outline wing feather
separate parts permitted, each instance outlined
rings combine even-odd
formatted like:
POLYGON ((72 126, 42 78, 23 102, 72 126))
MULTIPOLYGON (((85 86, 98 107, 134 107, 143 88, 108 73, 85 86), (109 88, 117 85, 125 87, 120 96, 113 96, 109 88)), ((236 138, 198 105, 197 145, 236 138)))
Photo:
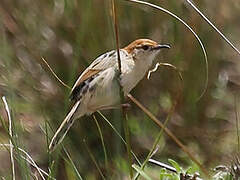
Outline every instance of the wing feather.
POLYGON ((72 93, 76 87, 77 87, 83 82, 95 75, 102 71, 111 67, 115 65, 117 60, 116 50, 112 50, 100 56, 90 64, 88 68, 81 74, 75 83, 71 91, 71 95, 72 93))

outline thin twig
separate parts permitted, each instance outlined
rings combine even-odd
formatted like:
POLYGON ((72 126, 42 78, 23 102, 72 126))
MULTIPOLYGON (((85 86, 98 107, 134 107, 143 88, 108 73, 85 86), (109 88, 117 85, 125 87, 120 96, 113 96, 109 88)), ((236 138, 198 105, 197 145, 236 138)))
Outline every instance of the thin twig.
POLYGON ((163 163, 155 160, 153 159, 149 159, 149 163, 150 162, 161 167, 166 169, 172 172, 177 173, 176 169, 173 167, 163 163))
POLYGON ((156 70, 157 72, 158 67, 162 66, 171 68, 177 72, 179 77, 181 81, 183 81, 183 77, 179 69, 175 66, 169 63, 158 63, 160 62, 156 63, 154 68, 148 71, 147 79, 150 79, 151 73, 155 72, 156 70))
POLYGON ((8 104, 4 95, 2 98, 5 108, 5 110, 6 110, 9 122, 9 133, 10 137, 9 141, 10 147, 10 156, 12 171, 12 179, 14 180, 16 179, 15 174, 15 167, 14 162, 13 151, 13 147, 12 140, 11 140, 13 136, 12 135, 12 121, 10 112, 8 104))
POLYGON ((240 53, 239 49, 235 47, 225 35, 212 23, 200 10, 195 6, 193 2, 190 1, 192 0, 187 0, 187 3, 191 5, 196 12, 212 27, 227 43, 240 55, 240 53))
POLYGON ((42 57, 41 60, 42 58, 42 60, 47 66, 56 79, 64 86, 69 89, 71 89, 71 87, 64 83, 57 75, 52 69, 46 60, 42 57))
POLYGON ((120 77, 122 73, 121 65, 121 61, 119 49, 120 49, 119 46, 119 38, 118 33, 119 35, 118 30, 118 25, 117 14, 117 10, 115 4, 115 0, 110 1, 112 2, 112 9, 113 13, 114 25, 115 34, 116 42, 117 54, 118 60, 119 76, 120 77))

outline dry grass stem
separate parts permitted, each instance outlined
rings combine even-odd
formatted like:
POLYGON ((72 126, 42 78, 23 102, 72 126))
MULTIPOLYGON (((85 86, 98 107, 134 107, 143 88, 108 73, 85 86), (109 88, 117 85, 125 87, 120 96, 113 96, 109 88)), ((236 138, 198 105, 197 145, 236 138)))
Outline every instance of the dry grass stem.
MULTIPOLYGON (((124 130, 126 142, 127 143, 126 146, 128 158, 128 166, 130 174, 130 178, 132 179, 133 175, 132 166, 131 168, 132 162, 131 152, 130 139, 130 135, 127 120, 126 110, 122 105, 122 117, 124 130)), ((119 73, 119 77, 118 75, 119 81, 121 78, 122 71, 121 68, 121 59, 119 49, 119 38, 118 27, 117 10, 115 3, 115 0, 112 0, 112 6, 113 18, 115 34, 117 51, 118 63, 119 73)), ((119 83, 119 92, 121 104, 124 104, 124 95, 123 88, 120 82, 119 83)))
POLYGON ((12 179, 14 180, 16 179, 15 174, 15 167, 14 162, 13 151, 12 136, 13 138, 12 129, 12 120, 9 107, 5 97, 4 95, 2 98, 5 108, 5 110, 6 110, 9 122, 9 134, 10 138, 9 142, 10 146, 10 158, 11 162, 12 174, 12 179))
POLYGON ((176 169, 171 166, 168 165, 160 162, 153 159, 149 159, 149 163, 150 162, 159 166, 168 170, 172 172, 177 173, 176 169))
POLYGON ((69 89, 71 89, 71 87, 64 83, 57 75, 53 70, 46 60, 42 57, 41 59, 46 65, 49 69, 55 78, 64 86, 69 89))

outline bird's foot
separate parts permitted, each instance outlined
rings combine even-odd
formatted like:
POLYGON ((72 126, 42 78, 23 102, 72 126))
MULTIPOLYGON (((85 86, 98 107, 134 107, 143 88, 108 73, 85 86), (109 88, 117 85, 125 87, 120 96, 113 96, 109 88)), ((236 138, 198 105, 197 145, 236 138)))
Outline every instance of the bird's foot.
POLYGON ((122 108, 125 110, 130 110, 131 108, 131 104, 127 103, 123 103, 125 104, 121 104, 122 108))

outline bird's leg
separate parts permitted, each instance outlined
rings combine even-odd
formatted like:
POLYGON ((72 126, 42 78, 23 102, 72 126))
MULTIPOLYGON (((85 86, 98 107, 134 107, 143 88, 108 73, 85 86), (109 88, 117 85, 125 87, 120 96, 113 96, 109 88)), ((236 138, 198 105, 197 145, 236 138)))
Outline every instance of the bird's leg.
POLYGON ((127 110, 131 108, 131 105, 129 103, 125 103, 123 104, 108 106, 103 106, 96 108, 87 108, 91 111, 106 110, 114 109, 118 109, 122 107, 123 108, 127 110))
POLYGON ((91 107, 93 108, 88 107, 88 110, 93 112, 101 110, 106 110, 115 109, 119 109, 120 107, 120 105, 117 105, 113 106, 101 106, 97 108, 93 107, 95 108, 91 107))
POLYGON ((125 110, 130 110, 131 108, 131 104, 127 103, 123 103, 125 104, 121 104, 122 108, 125 110))

